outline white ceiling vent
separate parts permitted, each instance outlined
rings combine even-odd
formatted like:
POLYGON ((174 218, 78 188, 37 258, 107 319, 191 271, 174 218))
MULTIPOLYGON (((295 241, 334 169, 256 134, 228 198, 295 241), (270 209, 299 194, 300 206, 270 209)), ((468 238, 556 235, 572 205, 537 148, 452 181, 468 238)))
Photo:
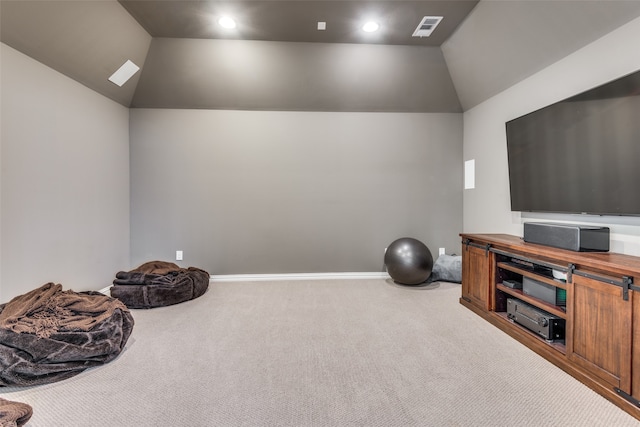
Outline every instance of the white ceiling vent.
POLYGON ((430 36, 440 22, 444 18, 441 16, 425 16, 417 27, 412 36, 415 37, 426 37, 430 36))

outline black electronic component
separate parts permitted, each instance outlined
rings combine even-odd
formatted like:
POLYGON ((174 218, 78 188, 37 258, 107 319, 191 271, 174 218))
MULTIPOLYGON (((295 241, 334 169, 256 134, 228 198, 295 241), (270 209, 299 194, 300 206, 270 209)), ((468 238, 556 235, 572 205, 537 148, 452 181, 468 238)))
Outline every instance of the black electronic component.
POLYGON ((565 338, 565 319, 554 316, 520 300, 512 298, 507 298, 507 314, 508 318, 530 330, 548 341, 563 341, 565 338))
POLYGON ((514 280, 503 280, 502 284, 507 287, 513 289, 522 289, 522 286, 523 288, 522 282, 514 280))

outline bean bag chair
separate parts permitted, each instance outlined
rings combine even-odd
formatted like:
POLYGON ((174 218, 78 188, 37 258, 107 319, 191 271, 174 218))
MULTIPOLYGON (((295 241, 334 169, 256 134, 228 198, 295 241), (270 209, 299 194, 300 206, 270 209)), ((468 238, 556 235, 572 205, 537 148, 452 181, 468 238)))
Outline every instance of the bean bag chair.
POLYGON ((0 426, 14 426, 19 427, 24 426, 33 414, 33 410, 30 405, 20 402, 15 402, 0 398, 0 426))
POLYGON ((0 305, 0 386, 33 386, 67 379, 89 368, 105 364, 116 358, 122 351, 133 329, 134 320, 126 306, 120 301, 97 292, 83 292, 63 291, 60 284, 47 283, 41 287, 13 299, 8 303, 0 305))
POLYGON ((448 255, 444 254, 439 256, 434 264, 431 275, 427 281, 428 282, 445 281, 455 283, 461 283, 462 279, 462 257, 455 255, 448 255))
POLYGON ((123 271, 118 272, 110 290, 110 295, 122 301, 128 308, 145 309, 173 305, 197 298, 205 293, 209 285, 210 275, 205 271, 194 267, 182 268, 173 263, 161 261, 150 261, 135 269, 127 272, 123 271))

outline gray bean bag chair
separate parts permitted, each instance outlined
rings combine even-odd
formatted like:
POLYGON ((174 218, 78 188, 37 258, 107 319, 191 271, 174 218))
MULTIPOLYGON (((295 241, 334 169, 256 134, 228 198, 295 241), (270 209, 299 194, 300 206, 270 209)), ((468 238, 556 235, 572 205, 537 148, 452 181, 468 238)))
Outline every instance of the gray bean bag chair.
POLYGON ((67 379, 89 368, 105 364, 116 358, 122 351, 133 329, 134 321, 128 309, 120 301, 97 292, 83 292, 63 291, 61 285, 49 283, 26 294, 19 296, 0 306, 0 386, 33 386, 67 379))
POLYGON ((117 273, 110 291, 111 296, 120 300, 129 308, 144 309, 173 305, 197 298, 204 294, 208 288, 210 276, 206 271, 194 267, 182 268, 173 263, 161 261, 150 261, 135 269, 127 272, 123 271, 117 273))
POLYGON ((438 257, 433 266, 431 275, 428 280, 428 282, 444 281, 449 282, 458 283, 462 283, 462 257, 457 255, 449 255, 443 254, 438 257))

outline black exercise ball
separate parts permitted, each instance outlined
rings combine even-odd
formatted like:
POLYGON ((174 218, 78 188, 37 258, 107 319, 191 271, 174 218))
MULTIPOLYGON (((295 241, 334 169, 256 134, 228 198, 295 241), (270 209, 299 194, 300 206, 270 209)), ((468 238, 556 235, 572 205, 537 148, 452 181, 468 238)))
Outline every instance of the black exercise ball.
POLYGON ((416 285, 425 282, 431 274, 433 266, 433 258, 431 253, 427 246, 417 239, 404 237, 393 241, 387 248, 384 258, 384 262, 387 272, 395 282, 407 285, 416 285))

